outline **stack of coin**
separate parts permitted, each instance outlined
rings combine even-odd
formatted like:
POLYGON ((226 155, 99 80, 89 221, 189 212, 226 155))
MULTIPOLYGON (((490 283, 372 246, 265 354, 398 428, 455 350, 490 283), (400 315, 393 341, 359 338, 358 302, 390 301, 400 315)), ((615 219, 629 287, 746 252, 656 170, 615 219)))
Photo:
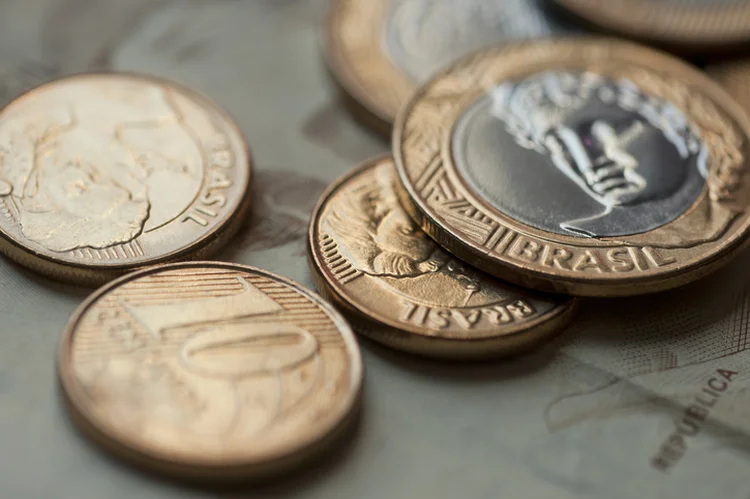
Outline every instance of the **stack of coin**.
MULTIPOLYGON (((391 129, 392 156, 373 159, 339 179, 323 197, 312 219, 309 238, 311 266, 322 292, 345 313, 357 331, 394 348, 435 357, 459 359, 508 355, 542 342, 567 324, 578 297, 618 297, 663 291, 694 281, 727 263, 747 245, 750 222, 748 181, 750 121, 744 109, 750 101, 741 73, 732 66, 713 69, 717 79, 724 79, 734 99, 705 73, 678 58, 631 41, 578 34, 535 2, 389 0, 381 2, 342 0, 333 4, 328 27, 327 61, 348 99, 358 101, 359 112, 382 133, 391 129), (536 34, 561 35, 530 40, 536 34)), ((623 8, 624 2, 595 2, 600 11, 623 8)), ((706 8, 670 5, 662 9, 686 13, 706 8)), ((695 45, 718 45, 718 39, 695 37, 695 45)), ((560 1, 571 8, 593 2, 560 1)), ((724 20, 729 6, 713 12, 724 20)), ((748 39, 739 32, 725 35, 748 39)))

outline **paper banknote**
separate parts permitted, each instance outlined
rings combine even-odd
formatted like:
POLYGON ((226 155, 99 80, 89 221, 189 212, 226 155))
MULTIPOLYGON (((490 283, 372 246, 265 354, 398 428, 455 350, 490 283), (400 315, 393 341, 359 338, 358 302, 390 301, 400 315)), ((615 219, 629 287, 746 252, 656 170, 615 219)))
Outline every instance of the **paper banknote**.
MULTIPOLYGON (((153 479, 121 464, 89 444, 69 423, 56 386, 56 347, 69 315, 90 291, 52 282, 0 258, 0 497, 13 499, 229 498, 289 497, 330 499, 431 498, 695 498, 750 499, 750 355, 748 333, 750 329, 750 255, 745 255, 725 270, 700 283, 670 293, 639 298, 587 302, 580 317, 563 337, 530 355, 511 361, 459 366, 417 360, 362 342, 366 364, 366 395, 362 420, 342 450, 307 472, 285 478, 281 483, 247 492, 189 488, 153 479)), ((357 126, 340 105, 323 66, 319 42, 328 2, 324 0, 5 0, 0 3, 0 102, 5 102, 19 91, 56 75, 97 68, 145 72, 174 79, 208 94, 235 116, 251 146, 256 171, 255 210, 242 233, 216 258, 263 267, 312 287, 305 256, 306 223, 317 198, 329 182, 364 159, 388 150, 388 143, 357 126)))

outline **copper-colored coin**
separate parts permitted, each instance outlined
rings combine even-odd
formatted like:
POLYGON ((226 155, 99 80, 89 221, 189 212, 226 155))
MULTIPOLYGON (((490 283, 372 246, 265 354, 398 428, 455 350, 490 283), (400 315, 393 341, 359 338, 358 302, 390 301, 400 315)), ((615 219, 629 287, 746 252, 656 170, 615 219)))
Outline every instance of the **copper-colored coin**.
POLYGON ((574 31, 573 27, 550 15, 545 6, 546 0, 335 0, 332 4, 327 30, 326 50, 329 66, 342 89, 352 110, 365 124, 384 134, 389 134, 397 112, 408 100, 418 87, 444 66, 467 53, 485 46, 521 39, 570 33, 574 31))
POLYGON ((356 340, 342 317, 323 301, 295 283, 258 269, 232 264, 202 262, 157 266, 125 276, 97 291, 74 314, 61 343, 59 372, 65 398, 75 422, 92 438, 125 459, 154 470, 188 479, 252 479, 286 470, 320 450, 336 436, 355 415, 364 372, 356 340))
POLYGON ((322 198, 313 216, 309 237, 311 268, 322 294, 338 305, 351 321, 356 330, 386 345, 412 353, 450 359, 474 359, 514 354, 540 343, 562 330, 573 316, 575 300, 569 297, 549 296, 523 290, 499 281, 476 270, 448 254, 417 227, 398 202, 395 185, 397 180, 392 157, 368 161, 333 184, 322 198))
POLYGON ((394 151, 404 205, 428 233, 461 258, 498 277, 529 287, 578 295, 613 296, 646 293, 678 286, 703 276, 728 261, 746 242, 750 225, 748 181, 748 117, 735 101, 705 74, 675 58, 635 44, 606 39, 586 38, 561 41, 537 41, 484 51, 461 61, 426 85, 401 113, 394 134, 394 151))
POLYGON ((0 251, 23 265, 59 279, 86 284, 100 283, 139 267, 162 262, 208 256, 234 233, 249 209, 251 174, 250 158, 243 135, 228 115, 206 98, 180 85, 156 78, 128 74, 104 73, 72 76, 47 83, 13 100, 0 113, 0 251))
POLYGON ((668 45, 672 47, 696 51, 714 50, 750 42, 750 4, 744 0, 560 0, 556 1, 581 18, 600 27, 625 35, 668 45))

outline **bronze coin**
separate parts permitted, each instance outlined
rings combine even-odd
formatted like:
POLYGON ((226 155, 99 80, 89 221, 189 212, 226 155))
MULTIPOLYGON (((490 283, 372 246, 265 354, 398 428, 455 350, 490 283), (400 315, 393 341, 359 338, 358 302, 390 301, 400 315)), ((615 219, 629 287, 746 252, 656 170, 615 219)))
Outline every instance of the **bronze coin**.
POLYGON ((52 81, 19 96, 0 111, 0 251, 14 261, 55 278, 87 285, 101 283, 139 267, 164 262, 209 256, 234 234, 250 205, 251 164, 246 142, 233 120, 210 100, 180 85, 156 78, 131 74, 102 73, 77 75, 52 81))
POLYGON ((557 3, 563 6, 582 19, 600 27, 620 34, 667 45, 672 48, 693 51, 715 50, 744 44, 750 41, 750 4, 742 0, 558 0, 557 3))
POLYGON ((357 331, 390 347, 421 355, 460 360, 495 357, 519 353, 548 339, 562 330, 573 316, 576 299, 535 293, 508 285, 476 270, 447 253, 418 228, 398 202, 395 184, 398 180, 391 157, 369 160, 332 184, 321 199, 313 215, 309 236, 310 263, 320 291, 343 311, 357 331))
POLYGON ((364 124, 385 135, 389 135, 397 112, 409 99, 416 89, 442 67, 467 53, 485 46, 521 39, 572 33, 574 28, 549 14, 545 6, 545 0, 337 0, 332 3, 326 34, 326 55, 329 67, 345 96, 345 103, 364 124))
POLYGON ((151 470, 191 480, 214 479, 252 479, 273 475, 299 464, 324 448, 353 418, 360 397, 363 369, 357 343, 344 319, 322 300, 295 283, 261 270, 227 263, 196 262, 156 266, 127 275, 98 290, 74 314, 63 337, 59 355, 59 374, 65 399, 74 421, 94 440, 121 457, 151 470))
POLYGON ((456 255, 493 275, 527 287, 587 296, 615 296, 641 294, 675 287, 696 279, 723 265, 745 245, 750 224, 748 209, 748 118, 733 99, 704 73, 675 58, 633 43, 595 38, 544 40, 486 50, 462 60, 425 85, 400 115, 394 134, 394 153, 400 180, 402 202, 425 230, 456 255))

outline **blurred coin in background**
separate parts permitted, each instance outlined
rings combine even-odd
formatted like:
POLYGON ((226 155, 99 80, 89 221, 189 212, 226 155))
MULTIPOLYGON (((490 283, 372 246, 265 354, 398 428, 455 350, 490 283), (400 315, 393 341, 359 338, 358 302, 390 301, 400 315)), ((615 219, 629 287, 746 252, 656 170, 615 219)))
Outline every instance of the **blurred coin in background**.
POLYGON ((396 114, 418 86, 450 62, 467 53, 487 46, 514 40, 572 33, 573 27, 550 15, 543 0, 335 0, 328 21, 326 47, 328 63, 355 115, 368 125, 384 134, 389 133, 396 114))
POLYGON ((660 44, 672 49, 690 53, 713 52, 719 50, 732 48, 750 43, 750 2, 745 0, 555 0, 576 16, 592 25, 614 33, 660 44))
POLYGON ((145 76, 113 73, 92 73, 63 78, 43 85, 21 95, 0 111, 0 251, 16 262, 60 280, 84 284, 97 284, 144 265, 206 256, 220 247, 237 229, 250 207, 251 164, 246 142, 231 117, 206 98, 173 82, 145 76))
POLYGON ((384 157, 366 162, 334 183, 322 198, 313 217, 309 237, 311 269, 321 293, 340 307, 357 331, 391 347, 420 355, 459 360, 495 357, 515 354, 534 346, 562 331, 572 318, 575 302, 573 298, 538 294, 508 285, 478 271, 447 253, 418 228, 399 204, 395 187, 397 180, 392 158, 384 157))
POLYGON ((66 402, 75 422, 91 438, 119 456, 140 466, 188 480, 236 479, 245 480, 274 475, 296 465, 323 449, 353 420, 362 384, 362 364, 356 341, 344 319, 329 306, 297 284, 264 271, 232 264, 203 262, 157 266, 125 276, 94 293, 75 313, 63 337, 59 355, 59 373, 66 402))
POLYGON ((594 38, 573 38, 563 41, 534 41, 505 46, 467 57, 423 87, 399 116, 394 134, 394 150, 404 205, 426 231, 460 258, 500 278, 529 287, 584 296, 615 296, 641 294, 679 286, 709 273, 732 258, 746 242, 750 223, 748 184, 748 117, 731 97, 701 71, 671 56, 628 42, 594 38))

